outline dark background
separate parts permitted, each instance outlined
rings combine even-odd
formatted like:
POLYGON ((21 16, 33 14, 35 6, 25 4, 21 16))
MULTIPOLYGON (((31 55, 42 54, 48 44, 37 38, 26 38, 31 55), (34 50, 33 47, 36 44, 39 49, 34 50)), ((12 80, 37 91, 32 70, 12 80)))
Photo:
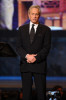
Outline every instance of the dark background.
MULTIPOLYGON (((16 30, 8 31, 10 30, 0 30, 0 76, 20 76, 20 66, 19 68, 20 61, 20 57, 17 52, 16 49, 17 34, 18 34, 16 30)), ((47 70, 47 76, 66 76, 66 31, 64 30, 61 30, 57 31, 52 31, 52 42, 50 52, 47 59, 47 65, 48 63, 47 70)))

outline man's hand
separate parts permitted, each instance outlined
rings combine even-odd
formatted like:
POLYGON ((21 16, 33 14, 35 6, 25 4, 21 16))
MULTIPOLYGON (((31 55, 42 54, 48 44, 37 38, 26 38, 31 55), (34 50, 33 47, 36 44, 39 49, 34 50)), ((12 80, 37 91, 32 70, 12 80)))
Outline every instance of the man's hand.
POLYGON ((34 63, 36 60, 35 56, 37 56, 37 54, 28 54, 26 55, 27 63, 34 63))

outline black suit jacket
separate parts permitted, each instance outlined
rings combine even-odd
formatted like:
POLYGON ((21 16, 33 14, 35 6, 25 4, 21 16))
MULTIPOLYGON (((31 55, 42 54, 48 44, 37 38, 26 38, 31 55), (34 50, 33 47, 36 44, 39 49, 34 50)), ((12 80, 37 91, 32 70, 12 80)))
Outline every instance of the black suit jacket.
POLYGON ((46 73, 46 69, 47 65, 46 60, 50 49, 51 43, 51 32, 50 28, 44 25, 40 24, 38 26, 34 39, 31 45, 30 41, 29 28, 29 24, 26 24, 26 25, 19 27, 18 34, 17 46, 17 50, 21 58, 20 63, 20 68, 21 72, 31 72, 42 73, 46 73), (27 63, 25 58, 26 54, 37 54, 36 59, 36 61, 35 62, 31 64, 27 63))

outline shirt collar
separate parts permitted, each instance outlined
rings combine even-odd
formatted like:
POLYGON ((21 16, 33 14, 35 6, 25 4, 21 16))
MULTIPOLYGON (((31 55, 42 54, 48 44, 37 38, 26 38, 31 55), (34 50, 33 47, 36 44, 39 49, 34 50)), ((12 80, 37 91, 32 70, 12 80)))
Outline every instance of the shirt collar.
POLYGON ((32 26, 32 24, 34 24, 35 34, 38 26, 38 24, 35 24, 30 21, 30 25, 29 23, 30 27, 29 28, 29 33, 30 33, 32 26))
POLYGON ((30 25, 31 27, 33 23, 35 26, 38 26, 38 24, 35 24, 30 21, 30 25))

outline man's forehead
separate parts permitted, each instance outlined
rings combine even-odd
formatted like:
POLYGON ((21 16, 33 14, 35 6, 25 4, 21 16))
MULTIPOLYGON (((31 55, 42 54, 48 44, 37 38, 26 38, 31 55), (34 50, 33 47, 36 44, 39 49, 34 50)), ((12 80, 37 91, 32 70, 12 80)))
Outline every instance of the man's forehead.
POLYGON ((35 12, 34 13, 36 12, 39 13, 39 10, 37 8, 33 8, 29 11, 31 12, 35 12))
POLYGON ((39 9, 37 8, 31 8, 30 11, 34 10, 38 10, 39 12, 39 9))

